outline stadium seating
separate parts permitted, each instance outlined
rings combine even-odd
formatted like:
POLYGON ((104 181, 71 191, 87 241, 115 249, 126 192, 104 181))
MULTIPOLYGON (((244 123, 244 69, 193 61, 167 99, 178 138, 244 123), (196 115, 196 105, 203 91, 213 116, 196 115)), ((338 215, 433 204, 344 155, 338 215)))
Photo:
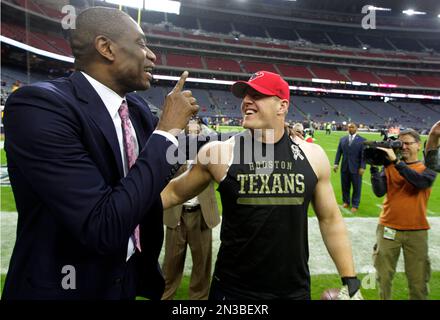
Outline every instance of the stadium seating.
POLYGON ((174 54, 170 53, 166 55, 167 59, 167 65, 172 66, 177 66, 187 68, 192 68, 203 69, 202 61, 200 56, 174 54))
POLYGON ((216 105, 218 109, 220 115, 226 115, 232 117, 241 117, 241 99, 235 97, 228 91, 213 90, 209 90, 213 101, 216 105))
POLYGON ((339 81, 350 81, 345 76, 339 73, 337 69, 333 69, 321 67, 313 66, 309 68, 317 78, 323 79, 327 79, 339 81))
POLYGON ((216 58, 207 57, 205 58, 206 64, 208 69, 212 70, 225 71, 229 71, 234 72, 241 73, 242 71, 238 62, 234 60, 230 59, 226 59, 216 58))
POLYGON ((357 81, 365 83, 380 83, 381 81, 380 79, 376 77, 374 73, 366 71, 352 70, 350 70, 348 74, 348 75, 352 81, 357 81))
POLYGON ((382 80, 381 83, 392 84, 394 84, 400 86, 409 86, 409 87, 417 85, 415 83, 405 76, 403 75, 393 75, 377 74, 378 77, 382 80))
POLYGON ((337 112, 334 108, 330 106, 324 101, 317 97, 311 97, 295 96, 291 98, 291 103, 294 107, 294 111, 297 107, 300 112, 307 117, 309 117, 315 121, 334 121, 341 122, 346 121, 346 118, 337 112))
POLYGON ((272 64, 260 62, 252 61, 243 61, 242 64, 247 72, 249 73, 253 73, 258 71, 260 70, 264 70, 276 73, 278 73, 278 72, 272 64))
POLYGON ((344 117, 346 121, 351 121, 355 122, 359 124, 366 124, 370 125, 379 124, 383 123, 383 119, 365 108, 361 105, 353 100, 348 99, 332 98, 322 98, 322 100, 332 107, 334 112, 336 110, 344 117))
POLYGON ((420 122, 430 127, 437 121, 440 119, 440 113, 429 108, 420 103, 408 102, 398 101, 400 102, 392 102, 397 108, 408 115, 408 122, 413 126, 420 126, 420 122))
POLYGON ((311 79, 314 77, 313 76, 307 67, 301 66, 297 66, 281 64, 276 64, 277 67, 284 76, 288 77, 299 78, 307 79, 311 79))
POLYGON ((440 88, 440 77, 427 76, 417 75, 412 75, 408 77, 414 82, 423 87, 429 87, 436 88, 440 88))

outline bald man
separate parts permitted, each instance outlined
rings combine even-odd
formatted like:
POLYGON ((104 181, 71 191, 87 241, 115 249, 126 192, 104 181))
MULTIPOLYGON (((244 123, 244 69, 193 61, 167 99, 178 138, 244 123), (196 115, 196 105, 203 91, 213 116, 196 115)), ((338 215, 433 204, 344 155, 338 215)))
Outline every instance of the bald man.
POLYGON ((71 38, 76 70, 70 77, 37 83, 19 89, 10 96, 6 104, 4 117, 5 143, 10 178, 18 212, 17 236, 1 299, 133 299, 138 295, 157 300, 163 295, 164 281, 159 268, 158 259, 163 240, 162 207, 159 194, 177 168, 165 158, 169 148, 176 148, 175 134, 185 127, 190 117, 199 109, 190 91, 181 91, 188 73, 184 72, 175 87, 165 99, 161 119, 155 118, 142 98, 131 92, 150 88, 156 55, 148 48, 143 30, 126 14, 116 9, 95 7, 86 10, 78 16, 71 38))

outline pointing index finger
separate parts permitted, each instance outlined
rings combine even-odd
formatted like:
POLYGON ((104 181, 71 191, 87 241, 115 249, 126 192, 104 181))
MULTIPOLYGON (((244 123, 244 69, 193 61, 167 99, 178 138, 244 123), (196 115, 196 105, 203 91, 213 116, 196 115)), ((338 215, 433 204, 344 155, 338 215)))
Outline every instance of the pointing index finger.
POLYGON ((173 92, 181 92, 181 90, 182 90, 186 80, 189 74, 188 71, 184 71, 181 76, 180 78, 173 89, 173 92))

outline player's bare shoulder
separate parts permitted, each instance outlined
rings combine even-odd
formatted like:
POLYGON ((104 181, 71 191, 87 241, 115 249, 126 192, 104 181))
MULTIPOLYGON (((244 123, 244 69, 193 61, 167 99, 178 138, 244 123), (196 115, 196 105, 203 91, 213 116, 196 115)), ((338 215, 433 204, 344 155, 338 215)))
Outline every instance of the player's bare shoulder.
POLYGON ((310 143, 298 137, 294 137, 293 140, 299 147, 304 153, 318 178, 322 176, 322 175, 326 175, 330 173, 330 164, 327 155, 323 149, 320 145, 314 143, 310 143))

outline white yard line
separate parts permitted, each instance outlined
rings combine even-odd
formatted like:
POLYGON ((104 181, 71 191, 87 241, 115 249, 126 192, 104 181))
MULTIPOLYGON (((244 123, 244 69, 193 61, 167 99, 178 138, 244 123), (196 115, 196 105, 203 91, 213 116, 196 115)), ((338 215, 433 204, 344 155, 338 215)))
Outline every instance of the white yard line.
MULTIPOLYGON (((353 249, 353 256, 358 272, 365 273, 374 270, 372 263, 372 249, 375 243, 375 234, 378 221, 378 217, 370 218, 349 217, 344 219, 348 229, 353 249)), ((323 242, 317 218, 313 217, 308 219, 309 243, 309 253, 310 251, 309 265, 311 274, 336 274, 337 272, 323 242)), ((9 263, 10 257, 15 240, 15 234, 17 214, 12 212, 0 212, 1 242, 1 273, 6 273, 9 263)), ((431 228, 429 235, 429 253, 433 270, 440 270, 440 217, 428 217, 431 228)), ((213 266, 216 260, 220 242, 219 238, 220 230, 220 225, 213 229, 213 266)), ((184 271, 185 275, 190 275, 192 266, 192 261, 189 248, 184 271)), ((399 272, 403 271, 403 253, 396 268, 399 272)), ((163 261, 164 250, 162 250, 159 260, 163 261)), ((377 203, 376 206, 381 207, 377 203)))

